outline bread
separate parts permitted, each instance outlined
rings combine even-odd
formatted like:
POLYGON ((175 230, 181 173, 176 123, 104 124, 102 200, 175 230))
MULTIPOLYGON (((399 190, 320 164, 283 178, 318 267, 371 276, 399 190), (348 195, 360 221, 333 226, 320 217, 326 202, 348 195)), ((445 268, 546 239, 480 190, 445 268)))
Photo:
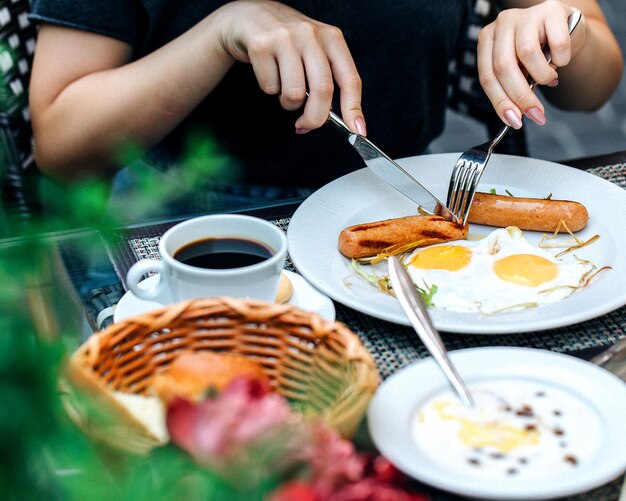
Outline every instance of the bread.
POLYGON ((232 380, 238 376, 246 375, 269 384, 269 380, 260 365, 247 357, 240 355, 207 351, 202 351, 181 354, 164 370, 155 375, 153 385, 156 393, 163 402, 168 403, 177 395, 191 401, 200 401, 211 388, 218 391, 226 387, 232 380))
POLYGON ((166 443, 169 439, 165 421, 165 407, 163 401, 156 396, 146 396, 115 391, 112 394, 119 404, 131 415, 133 419, 145 426, 149 434, 153 436, 159 443, 166 443))
POLYGON ((146 454, 155 447, 167 443, 169 439, 165 423, 165 405, 156 395, 146 396, 120 392, 112 390, 99 379, 92 371, 77 364, 75 360, 71 359, 65 366, 64 376, 60 382, 62 393, 62 401, 69 415, 86 434, 92 438, 118 449, 141 454, 146 454))
POLYGON ((92 370, 81 365, 73 358, 68 361, 61 384, 64 405, 68 413, 84 432, 94 439, 118 449, 146 455, 151 449, 169 442, 166 422, 166 406, 174 397, 179 396, 191 401, 200 401, 211 388, 220 391, 236 377, 246 375, 256 378, 269 386, 270 382, 259 364, 241 355, 201 351, 180 354, 168 367, 153 376, 151 387, 152 394, 144 395, 122 392, 112 389, 96 376, 92 370))

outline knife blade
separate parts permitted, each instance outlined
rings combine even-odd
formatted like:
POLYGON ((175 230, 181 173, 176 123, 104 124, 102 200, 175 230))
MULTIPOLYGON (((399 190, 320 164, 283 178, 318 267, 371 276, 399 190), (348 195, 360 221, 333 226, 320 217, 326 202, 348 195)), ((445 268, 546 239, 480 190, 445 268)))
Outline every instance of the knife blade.
POLYGON ((336 114, 331 111, 328 120, 347 136, 349 142, 359 154, 369 169, 385 182, 418 205, 424 211, 441 216, 454 223, 459 223, 458 218, 426 188, 413 177, 401 166, 387 155, 368 139, 362 135, 352 132, 342 120, 336 114))

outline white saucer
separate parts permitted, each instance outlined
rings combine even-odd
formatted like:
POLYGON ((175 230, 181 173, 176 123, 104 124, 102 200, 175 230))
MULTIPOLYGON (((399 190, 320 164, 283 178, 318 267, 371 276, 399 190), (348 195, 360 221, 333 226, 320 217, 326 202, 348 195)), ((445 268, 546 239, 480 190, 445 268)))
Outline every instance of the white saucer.
MULTIPOLYGON (((301 275, 287 270, 283 270, 290 280, 293 286, 293 294, 288 304, 298 307, 304 310, 316 313, 327 320, 331 321, 335 321, 335 310, 333 302, 325 295, 320 292, 307 282, 301 275)), ((161 303, 139 298, 129 291, 124 294, 115 308, 114 317, 114 323, 126 318, 164 307, 161 303)), ((155 282, 159 280, 158 275, 153 275, 143 280, 139 285, 148 288, 153 286, 155 282)))

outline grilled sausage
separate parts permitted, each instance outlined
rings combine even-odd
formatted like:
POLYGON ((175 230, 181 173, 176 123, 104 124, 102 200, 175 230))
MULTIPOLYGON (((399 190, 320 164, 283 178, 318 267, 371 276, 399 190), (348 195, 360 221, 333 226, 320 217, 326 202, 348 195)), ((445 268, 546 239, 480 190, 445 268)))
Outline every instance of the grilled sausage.
POLYGON ((584 205, 572 201, 514 197, 476 192, 468 218, 469 223, 500 227, 516 226, 523 230, 546 231, 555 231, 560 221, 564 221, 569 229, 573 232, 579 231, 586 226, 588 219, 588 213, 584 205))
POLYGON ((402 245, 417 241, 424 240, 423 246, 454 240, 466 239, 468 230, 468 225, 463 226, 449 221, 439 216, 429 215, 415 215, 355 225, 346 228, 340 233, 338 242, 340 253, 349 258, 356 258, 373 256, 379 253, 384 249, 393 245, 402 245))

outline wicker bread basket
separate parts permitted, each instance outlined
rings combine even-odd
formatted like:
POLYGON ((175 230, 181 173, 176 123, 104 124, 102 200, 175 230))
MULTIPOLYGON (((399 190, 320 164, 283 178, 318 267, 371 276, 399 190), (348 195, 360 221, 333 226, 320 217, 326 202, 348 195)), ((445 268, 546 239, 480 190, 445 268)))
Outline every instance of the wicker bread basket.
POLYGON ((356 431, 372 395, 379 383, 379 375, 370 355, 355 334, 340 322, 329 322, 319 316, 288 305, 279 305, 253 300, 239 300, 228 297, 190 300, 121 321, 91 336, 70 358, 63 382, 66 392, 66 407, 75 421, 90 435, 118 448, 144 453, 160 443, 141 426, 134 426, 122 417, 123 411, 116 407, 110 396, 112 392, 150 396, 154 376, 184 352, 207 350, 234 353, 253 358, 270 378, 273 389, 289 399, 293 406, 306 415, 318 415, 347 438, 356 431), (99 413, 90 412, 86 401, 100 404, 99 413), (109 405, 111 413, 103 419, 101 405, 109 405))

